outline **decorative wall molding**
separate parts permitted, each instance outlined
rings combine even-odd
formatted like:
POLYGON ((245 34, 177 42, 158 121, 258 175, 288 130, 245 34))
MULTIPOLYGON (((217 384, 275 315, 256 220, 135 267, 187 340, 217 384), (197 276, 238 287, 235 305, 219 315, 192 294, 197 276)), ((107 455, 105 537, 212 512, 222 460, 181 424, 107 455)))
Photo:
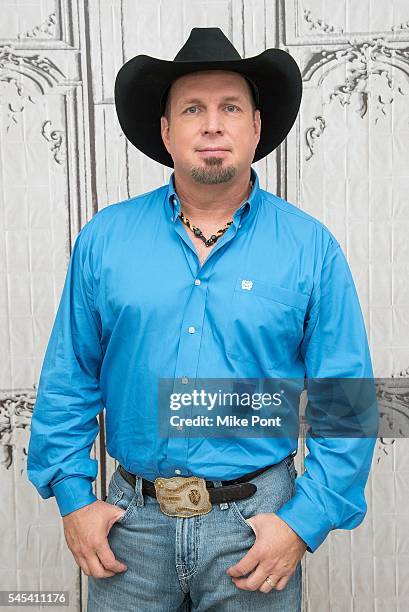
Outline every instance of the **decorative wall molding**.
POLYGON ((0 392, 0 465, 9 470, 15 458, 14 453, 22 450, 24 455, 27 455, 27 446, 29 439, 28 434, 30 430, 32 415, 35 403, 36 394, 34 389, 23 389, 25 390, 3 391, 0 392), (26 439, 26 443, 18 444, 18 433, 22 430, 27 433, 26 439))
POLYGON ((407 23, 402 23, 397 25, 393 25, 391 28, 392 33, 393 32, 397 32, 402 31, 409 30, 409 21, 405 22, 407 23))
MULTIPOLYGON (((11 32, 0 40, 0 45, 4 44, 15 45, 20 49, 29 49, 54 50, 58 49, 77 50, 80 44, 79 27, 79 16, 84 7, 87 3, 83 0, 54 0, 54 6, 47 17, 44 19, 40 11, 40 6, 38 6, 38 15, 39 13, 38 26, 34 23, 33 27, 21 32, 11 32)), ((24 3, 19 9, 16 2, 16 11, 24 11, 24 3)))
POLYGON ((312 13, 310 10, 303 9, 303 15, 304 19, 309 26, 310 30, 318 30, 326 33, 330 33, 343 34, 343 28, 338 28, 325 22, 319 18, 313 18, 312 13))
MULTIPOLYGON (((7 76, 3 78, 0 72, 0 80, 6 83, 10 86, 9 89, 6 103, 9 122, 6 126, 6 131, 9 131, 12 123, 17 124, 19 115, 23 112, 28 103, 35 103, 35 100, 30 93, 26 93, 24 85, 15 77, 7 76)), ((5 102, 0 94, 0 103, 5 102)))
MULTIPOLYGON (((303 8, 303 16, 304 20, 308 25, 310 30, 320 31, 325 33, 341 35, 345 34, 343 27, 337 27, 326 22, 322 19, 318 17, 313 16, 312 11, 307 9, 303 8)), ((389 28, 391 32, 399 32, 409 30, 409 20, 405 23, 401 23, 397 25, 393 25, 389 28)))
MULTIPOLYGON (((409 22, 404 16, 399 17, 403 20, 397 23, 386 23, 380 27, 378 23, 372 30, 370 25, 362 23, 362 29, 356 27, 354 16, 355 11, 360 12, 365 9, 360 5, 355 7, 354 3, 349 3, 348 12, 350 16, 347 24, 342 14, 337 9, 337 17, 333 17, 339 23, 331 23, 331 16, 335 13, 331 11, 331 2, 325 3, 325 14, 322 18, 324 3, 319 4, 310 0, 294 0, 290 3, 283 0, 276 0, 280 7, 279 11, 284 20, 284 29, 281 43, 289 48, 293 46, 301 48, 316 45, 323 47, 330 47, 337 44, 341 44, 352 40, 362 42, 370 37, 378 38, 382 37, 391 43, 408 42, 409 22)), ((375 4, 371 12, 376 13, 375 4)), ((403 4, 406 0, 396 0, 403 4)), ((395 14, 402 13, 399 10, 395 10, 395 14)), ((335 4, 335 0, 330 0, 335 4)))
MULTIPOLYGON (((334 88, 322 105, 324 107, 331 104, 333 100, 338 99, 342 106, 350 105, 352 96, 356 96, 358 100, 358 106, 356 110, 362 119, 367 114, 369 99, 374 99, 375 125, 381 116, 386 114, 386 106, 391 104, 394 99, 393 93, 405 95, 400 85, 394 86, 390 71, 391 67, 397 68, 409 81, 409 47, 401 48, 393 48, 387 45, 385 39, 379 38, 372 41, 367 41, 359 43, 350 43, 348 47, 336 49, 324 49, 314 53, 303 71, 303 82, 310 82, 319 74, 315 87, 319 89, 324 81, 334 70, 347 64, 345 81, 334 88), (384 99, 384 93, 374 88, 374 84, 371 84, 371 89, 367 88, 370 75, 378 75, 383 79, 391 93, 389 99, 384 99)), ((310 160, 314 153, 313 142, 322 135, 327 124, 325 117, 321 114, 318 127, 310 126, 305 131, 305 140, 308 150, 305 157, 306 162, 310 160)))
POLYGON ((321 116, 319 115, 314 118, 316 125, 308 128, 305 133, 305 137, 308 149, 308 152, 305 159, 307 161, 312 157, 313 153, 314 144, 315 140, 319 138, 322 134, 325 129, 326 125, 326 120, 321 116))
POLYGON ((38 53, 30 55, 24 54, 18 51, 11 45, 4 45, 0 47, 0 80, 7 80, 8 77, 18 75, 28 78, 36 87, 41 95, 45 93, 47 89, 61 82, 61 77, 65 78, 64 74, 49 58, 42 56, 38 53))
MULTIPOLYGON (((394 376, 389 379, 385 379, 382 383, 377 385, 377 397, 380 417, 380 421, 383 422, 382 429, 382 434, 385 430, 385 425, 391 430, 391 436, 396 437, 397 433, 402 437, 408 437, 409 411, 409 373, 402 376, 394 376)), ((381 440, 385 439, 384 435, 381 440)))
POLYGON ((55 12, 52 12, 44 22, 38 26, 36 26, 31 30, 25 33, 16 35, 18 39, 31 38, 56 38, 56 33, 57 17, 55 12))
POLYGON ((65 135, 63 130, 51 130, 51 120, 46 120, 43 124, 41 130, 42 135, 48 142, 52 143, 51 150, 53 154, 54 159, 60 166, 64 163, 66 159, 65 151, 62 147, 63 143, 65 143, 65 135))
POLYGON ((8 131, 12 123, 18 123, 18 118, 28 103, 35 103, 36 96, 45 94, 51 88, 61 83, 62 78, 66 78, 64 74, 50 59, 39 54, 26 55, 19 52, 11 45, 2 45, 0 49, 0 81, 9 85, 7 95, 0 96, 0 103, 7 103, 9 122, 5 129, 8 131))

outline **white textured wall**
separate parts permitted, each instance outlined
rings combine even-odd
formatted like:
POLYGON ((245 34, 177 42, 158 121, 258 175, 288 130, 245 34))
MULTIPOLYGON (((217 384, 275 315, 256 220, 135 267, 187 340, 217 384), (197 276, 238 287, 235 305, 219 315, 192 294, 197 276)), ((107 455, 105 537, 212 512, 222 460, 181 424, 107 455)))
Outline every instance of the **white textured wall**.
MULTIPOLYGON (((304 92, 300 118, 287 141, 287 157, 281 165, 287 179, 287 198, 323 221, 338 238, 347 256, 357 287, 366 324, 376 378, 409 373, 409 199, 409 124, 408 105, 409 83, 409 4, 403 1, 381 2, 342 2, 335 0, 320 2, 305 0, 286 4, 286 10, 280 22, 281 42, 293 53, 303 71, 304 92)), ((305 603, 310 612, 409 610, 409 484, 409 447, 406 439, 382 441, 377 448, 367 489, 368 513, 363 523, 354 531, 334 531, 315 554, 307 558, 305 603)), ((409 412, 406 400, 406 419, 409 412)))
MULTIPOLYGON (((30 0, 0 0, 0 483, 0 589, 69 589, 71 610, 85 609, 86 583, 65 544, 62 523, 54 500, 42 501, 25 477, 25 462, 31 414, 42 361, 64 281, 73 239, 87 219, 106 205, 157 187, 167 181, 170 171, 140 154, 126 141, 117 122, 113 99, 114 78, 122 63, 139 52, 167 59, 174 57, 194 26, 220 26, 245 58, 275 46, 288 50, 296 58, 304 77, 304 92, 300 115, 284 145, 256 165, 261 185, 321 219, 338 238, 347 256, 359 292, 377 377, 409 376, 409 126, 409 6, 406 0, 383 2, 335 0, 293 0, 285 3, 272 0, 30 0)), ((310 612, 408 610, 409 593, 409 449, 406 440, 379 440, 367 489, 368 513, 364 523, 353 531, 334 531, 315 554, 304 556, 304 608, 310 612)), ((101 461, 96 493, 101 496, 115 464, 105 456, 103 434, 96 439, 95 456, 101 461)))

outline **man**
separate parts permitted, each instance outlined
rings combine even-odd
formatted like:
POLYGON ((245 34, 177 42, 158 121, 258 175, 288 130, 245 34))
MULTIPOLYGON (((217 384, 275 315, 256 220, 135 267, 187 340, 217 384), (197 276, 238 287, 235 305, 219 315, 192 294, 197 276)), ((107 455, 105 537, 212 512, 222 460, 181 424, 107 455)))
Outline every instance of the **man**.
POLYGON ((27 474, 44 499, 55 495, 63 520, 67 543, 77 563, 89 577, 88 610, 300 610, 301 601, 301 560, 306 550, 314 552, 333 528, 352 529, 362 522, 366 511, 364 489, 372 458, 374 439, 307 438, 306 472, 296 480, 293 458, 297 448, 297 437, 198 437, 180 425, 181 434, 160 436, 156 425, 163 426, 164 414, 159 411, 158 381, 170 378, 173 392, 193 392, 197 378, 247 379, 338 376, 348 378, 373 376, 364 323, 351 273, 337 240, 322 223, 282 199, 261 189, 252 165, 281 143, 295 121, 301 98, 301 77, 294 59, 276 48, 244 61, 219 28, 195 28, 173 62, 138 56, 125 64, 116 77, 115 102, 122 129, 131 142, 150 157, 175 169, 168 185, 100 210, 81 230, 74 245, 63 293, 44 361, 33 418, 27 474), (107 450, 120 463, 110 482, 106 501, 97 500, 91 485, 97 474, 97 462, 88 456, 98 431, 97 415, 106 407, 107 450))

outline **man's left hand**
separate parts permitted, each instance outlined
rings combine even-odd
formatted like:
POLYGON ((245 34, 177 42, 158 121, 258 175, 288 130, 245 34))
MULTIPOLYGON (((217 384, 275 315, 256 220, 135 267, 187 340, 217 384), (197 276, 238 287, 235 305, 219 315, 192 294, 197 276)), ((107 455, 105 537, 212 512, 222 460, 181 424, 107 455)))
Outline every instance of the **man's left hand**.
POLYGON ((269 592, 274 588, 278 590, 283 590, 304 554, 307 548, 305 543, 292 528, 274 513, 260 513, 246 520, 256 533, 256 541, 246 554, 238 563, 230 567, 226 571, 231 577, 237 587, 246 590, 259 590, 263 592, 269 592), (268 576, 274 586, 265 581, 268 576), (248 577, 241 577, 252 572, 248 577))

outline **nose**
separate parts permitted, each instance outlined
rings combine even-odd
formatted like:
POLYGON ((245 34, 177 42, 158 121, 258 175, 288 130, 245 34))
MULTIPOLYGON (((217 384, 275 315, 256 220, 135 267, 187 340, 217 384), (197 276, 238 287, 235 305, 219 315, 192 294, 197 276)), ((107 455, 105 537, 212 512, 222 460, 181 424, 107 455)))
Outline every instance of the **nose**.
POLYGON ((205 134, 219 133, 217 134, 223 133, 224 129, 223 117, 220 111, 216 110, 208 110, 204 115, 202 127, 202 132, 205 134))

